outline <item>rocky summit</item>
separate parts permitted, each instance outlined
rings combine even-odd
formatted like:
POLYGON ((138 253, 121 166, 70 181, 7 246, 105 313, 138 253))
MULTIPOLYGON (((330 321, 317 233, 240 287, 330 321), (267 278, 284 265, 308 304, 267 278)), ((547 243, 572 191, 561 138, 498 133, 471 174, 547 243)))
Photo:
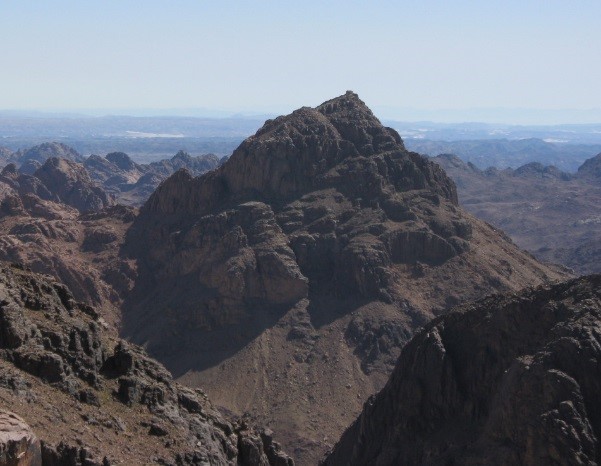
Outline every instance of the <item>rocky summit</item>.
POLYGON ((403 346, 421 325, 460 302, 503 290, 512 290, 565 277, 564 273, 538 263, 532 256, 519 250, 505 235, 459 209, 455 185, 439 166, 405 148, 397 132, 383 126, 358 96, 350 91, 315 108, 306 107, 270 121, 238 147, 224 165, 199 177, 181 170, 162 183, 146 203, 127 234, 123 250, 139 267, 134 289, 126 295, 123 310, 123 335, 144 346, 186 384, 205 388, 215 403, 274 429, 287 449, 302 464, 314 463, 359 412, 364 401, 384 385, 403 346))
POLYGON ((595 275, 552 286, 528 290, 518 294, 497 295, 459 308, 427 325, 403 350, 391 379, 380 393, 365 404, 362 414, 345 433, 323 464, 328 466, 341 465, 497 465, 598 464, 601 426, 601 405, 599 395, 601 380, 601 276, 595 275))
POLYGON ((202 391, 183 387, 174 382, 163 366, 148 357, 142 349, 118 339, 105 331, 105 326, 96 309, 76 301, 66 286, 51 279, 14 266, 0 268, 0 405, 9 408, 11 412, 0 410, 0 464, 31 466, 94 466, 158 464, 178 466, 206 464, 264 466, 292 466, 293 462, 282 451, 269 430, 255 431, 243 420, 232 424, 215 410, 202 391))

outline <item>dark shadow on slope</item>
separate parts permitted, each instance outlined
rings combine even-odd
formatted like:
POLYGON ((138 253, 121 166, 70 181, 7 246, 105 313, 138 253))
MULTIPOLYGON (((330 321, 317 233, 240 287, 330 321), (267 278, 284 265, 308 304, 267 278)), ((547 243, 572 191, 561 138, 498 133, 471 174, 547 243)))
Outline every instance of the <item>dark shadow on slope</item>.
POLYGON ((293 304, 278 306, 266 306, 261 303, 245 303, 243 308, 222 309, 223 297, 218 296, 214 291, 200 285, 194 274, 161 283, 154 283, 150 287, 148 277, 140 277, 135 287, 125 301, 123 308, 122 337, 144 346, 149 354, 163 363, 176 379, 190 370, 202 371, 220 364, 244 348, 268 328, 273 327, 293 304))

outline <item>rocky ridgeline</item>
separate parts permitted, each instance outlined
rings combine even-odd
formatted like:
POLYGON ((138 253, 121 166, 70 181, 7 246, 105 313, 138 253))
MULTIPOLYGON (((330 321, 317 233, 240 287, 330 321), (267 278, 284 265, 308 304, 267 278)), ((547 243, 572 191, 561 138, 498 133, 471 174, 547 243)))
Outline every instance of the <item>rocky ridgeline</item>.
POLYGON ((531 289, 518 294, 497 295, 457 309, 453 312, 430 323, 404 348, 391 378, 383 390, 367 402, 360 416, 346 432, 323 465, 445 465, 518 464, 525 465, 560 464, 597 464, 601 426, 601 403, 598 395, 601 385, 601 275, 582 278, 550 287, 531 289))
POLYGON ((289 436, 282 438, 286 445, 298 447, 297 458, 308 464, 348 422, 345 417, 359 410, 364 399, 382 385, 403 346, 415 329, 459 301, 482 296, 496 290, 513 289, 562 276, 523 253, 493 229, 459 210, 455 185, 438 165, 406 149, 396 131, 383 126, 356 94, 350 92, 314 108, 304 108, 267 122, 256 134, 242 143, 222 166, 197 178, 181 170, 162 183, 142 208, 128 233, 124 250, 137 261, 139 275, 132 293, 127 296, 124 308, 124 333, 134 341, 147 344, 148 350, 188 384, 205 387, 219 403, 236 412, 247 412, 289 436))
POLYGON ((269 431, 255 432, 244 423, 232 424, 215 411, 202 392, 183 387, 173 382, 169 373, 157 362, 147 357, 140 348, 112 338, 104 332, 102 321, 93 308, 76 302, 67 288, 45 276, 40 276, 19 268, 3 266, 0 273, 0 403, 27 421, 8 413, 0 413, 0 450, 4 464, 79 465, 141 464, 152 463, 186 465, 209 464, 292 465, 292 461, 280 452, 269 431), (33 458, 41 457, 41 462, 22 463, 15 460, 24 451, 33 458))
MULTIPOLYGON (((217 167, 221 161, 217 156, 210 154, 192 156, 184 151, 180 151, 172 158, 146 164, 137 164, 124 152, 112 152, 103 157, 95 154, 85 158, 72 148, 62 143, 51 142, 14 152, 0 147, 0 166, 7 166, 10 171, 15 171, 23 175, 35 176, 42 165, 46 167, 40 175, 45 173, 54 179, 55 173, 48 173, 48 167, 46 163, 48 159, 61 159, 61 171, 78 171, 77 179, 84 181, 87 186, 96 188, 95 195, 102 197, 107 196, 97 191, 100 187, 122 204, 136 206, 142 205, 161 182, 179 169, 184 168, 194 175, 199 175, 217 167)), ((68 184, 62 191, 63 196, 74 197, 78 195, 79 186, 68 184)), ((32 181, 22 179, 22 183, 32 183, 32 181)), ((89 199, 87 203, 98 202, 97 200, 89 199)), ((55 182, 55 188, 61 186, 55 182)), ((84 207, 89 210, 90 206, 84 207)))

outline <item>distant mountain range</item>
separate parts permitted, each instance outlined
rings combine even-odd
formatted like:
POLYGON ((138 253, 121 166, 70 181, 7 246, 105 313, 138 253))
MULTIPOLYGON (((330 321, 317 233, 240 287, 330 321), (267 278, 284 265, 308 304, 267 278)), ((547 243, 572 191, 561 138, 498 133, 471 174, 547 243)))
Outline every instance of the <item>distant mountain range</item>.
POLYGON ((433 158, 456 183, 460 203, 466 210, 500 228, 511 236, 517 245, 531 252, 540 260, 562 264, 572 268, 579 273, 601 273, 601 153, 585 161, 574 174, 563 172, 555 167, 532 162, 515 169, 499 169, 492 167, 482 171, 472 163, 464 161, 455 155, 443 154, 433 158))
POLYGON ((92 181, 101 186, 121 204, 138 206, 143 204, 161 182, 179 169, 185 168, 193 175, 198 175, 217 167, 221 161, 220 157, 213 154, 205 154, 194 157, 183 151, 178 151, 176 156, 147 164, 140 164, 133 161, 125 152, 112 152, 103 157, 96 155, 84 157, 72 148, 62 143, 50 142, 14 152, 4 148, 0 148, 0 166, 8 165, 7 172, 14 172, 17 177, 37 175, 43 167, 48 165, 47 160, 52 159, 73 162, 72 166, 84 173, 91 183, 92 181))
POLYGON ((489 167, 506 168, 510 167, 515 168, 531 162, 537 162, 547 165, 553 165, 561 170, 574 173, 584 161, 601 152, 601 143, 595 144, 563 144, 532 138, 512 140, 506 139, 497 139, 445 141, 440 141, 425 139, 416 139, 406 138, 405 143, 407 148, 422 154, 433 156, 441 154, 454 154, 482 169, 489 167))

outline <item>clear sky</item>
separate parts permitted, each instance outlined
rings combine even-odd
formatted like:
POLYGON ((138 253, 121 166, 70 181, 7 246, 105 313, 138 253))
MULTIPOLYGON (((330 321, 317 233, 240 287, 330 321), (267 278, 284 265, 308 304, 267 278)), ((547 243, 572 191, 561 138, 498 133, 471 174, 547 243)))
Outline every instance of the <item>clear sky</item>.
POLYGON ((587 109, 601 109, 601 0, 510 0, 332 1, 124 0, 0 0, 0 109, 178 109, 205 108, 231 111, 282 112, 304 105, 316 105, 349 89, 355 90, 369 106, 380 109, 387 117, 416 118, 444 109, 439 120, 451 120, 453 112, 477 119, 478 109, 519 108, 547 110, 572 109, 571 115, 587 109))

